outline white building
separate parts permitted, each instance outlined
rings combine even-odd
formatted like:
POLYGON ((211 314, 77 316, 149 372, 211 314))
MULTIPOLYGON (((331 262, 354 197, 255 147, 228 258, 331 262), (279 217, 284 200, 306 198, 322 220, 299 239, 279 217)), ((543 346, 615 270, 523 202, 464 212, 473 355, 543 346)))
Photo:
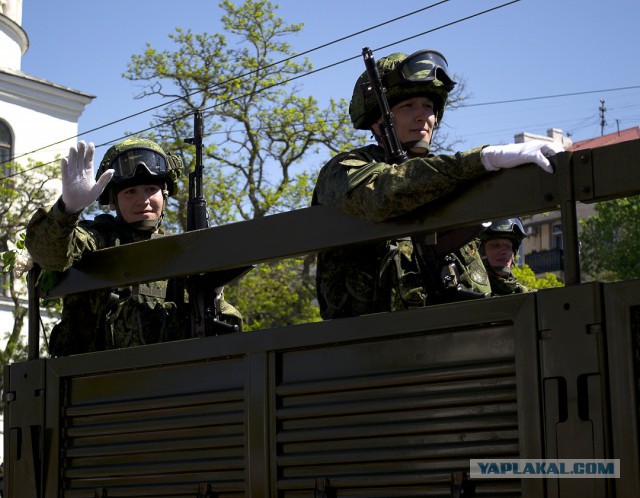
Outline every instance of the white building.
MULTIPOLYGON (((75 143, 78 132, 78 121, 86 105, 92 101, 94 96, 21 72, 21 59, 30 46, 27 34, 21 27, 22 17, 22 0, 0 0, 0 182, 11 172, 6 165, 7 160, 26 164, 30 159, 42 162, 49 162, 61 156, 75 143)), ((5 348, 5 335, 13 329, 13 303, 0 288, 0 347, 5 348)), ((0 462, 2 458, 3 447, 0 443, 0 462)), ((0 251, 6 250, 6 247, 0 247, 0 251)))

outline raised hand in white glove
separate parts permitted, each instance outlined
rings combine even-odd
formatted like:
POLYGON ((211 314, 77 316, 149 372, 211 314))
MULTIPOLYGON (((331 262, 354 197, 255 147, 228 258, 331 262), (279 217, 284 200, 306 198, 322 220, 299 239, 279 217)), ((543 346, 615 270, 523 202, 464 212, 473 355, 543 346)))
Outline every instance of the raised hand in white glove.
POLYGON ((83 141, 79 141, 76 147, 70 148, 68 157, 61 160, 62 185, 62 199, 67 213, 78 213, 97 199, 113 176, 115 170, 111 169, 104 172, 96 182, 94 178, 93 161, 95 149, 94 145, 91 141, 88 145, 83 141))
POLYGON ((553 173, 554 169, 548 159, 548 157, 565 150, 563 146, 556 143, 539 140, 532 140, 524 143, 485 147, 481 152, 481 159, 484 166, 487 171, 496 171, 502 169, 514 167, 529 163, 533 163, 539 166, 546 172, 553 173))

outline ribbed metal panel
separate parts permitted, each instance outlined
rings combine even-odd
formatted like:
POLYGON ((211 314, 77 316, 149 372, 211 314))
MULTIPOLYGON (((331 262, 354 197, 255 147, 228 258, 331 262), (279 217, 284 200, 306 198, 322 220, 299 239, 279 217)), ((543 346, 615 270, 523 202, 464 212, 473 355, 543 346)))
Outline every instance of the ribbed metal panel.
POLYGON ((62 422, 64 427, 61 447, 63 488, 60 495, 66 498, 95 497, 195 497, 209 485, 216 496, 244 496, 245 417, 243 380, 244 364, 238 361, 190 364, 169 368, 71 378, 65 384, 67 403, 62 422))
MULTIPOLYGON (((288 498, 308 496, 318 480, 327 479, 339 497, 451 496, 452 473, 469 470, 469 458, 517 457, 519 452, 517 401, 513 336, 513 329, 503 326, 405 338, 362 344, 340 345, 319 350, 284 353, 281 359, 282 378, 277 390, 277 470, 279 495, 288 498)), ((476 496, 520 496, 520 481, 510 480, 476 482, 476 496)))

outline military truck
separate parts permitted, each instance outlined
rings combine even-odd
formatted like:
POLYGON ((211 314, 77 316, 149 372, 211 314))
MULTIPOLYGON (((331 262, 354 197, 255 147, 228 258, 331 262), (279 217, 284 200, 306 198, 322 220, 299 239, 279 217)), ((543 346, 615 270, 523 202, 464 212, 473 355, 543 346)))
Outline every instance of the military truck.
POLYGON ((507 497, 639 497, 638 375, 640 351, 640 281, 581 283, 575 202, 591 203, 640 193, 640 140, 558 155, 557 172, 550 176, 532 165, 494 174, 406 219, 377 224, 344 216, 320 206, 99 251, 71 271, 47 295, 40 295, 31 274, 29 360, 5 368, 5 495, 12 498, 183 497, 507 497), (234 269, 366 241, 424 233, 435 239, 445 230, 513 216, 558 210, 562 213, 566 286, 533 293, 438 305, 408 311, 379 314, 57 358, 39 358, 38 299, 64 296, 68 293, 234 269), (470 478, 469 470, 471 459, 620 459, 620 479, 470 478))

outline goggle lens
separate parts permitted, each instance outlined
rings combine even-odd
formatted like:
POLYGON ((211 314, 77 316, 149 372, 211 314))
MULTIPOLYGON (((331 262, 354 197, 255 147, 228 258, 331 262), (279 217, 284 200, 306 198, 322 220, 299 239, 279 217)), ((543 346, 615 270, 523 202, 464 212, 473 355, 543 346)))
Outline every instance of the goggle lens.
POLYGON ((153 175, 165 175, 167 171, 167 162, 165 157, 161 154, 155 151, 147 149, 130 149, 120 154, 111 162, 110 167, 115 170, 114 178, 121 179, 133 178, 136 174, 137 170, 141 166, 146 169, 148 174, 153 175))
POLYGON ((526 233, 525 232, 523 225, 520 219, 516 218, 517 219, 509 219, 503 220, 499 222, 495 222, 491 225, 491 229, 496 231, 503 232, 514 232, 514 227, 518 227, 522 233, 526 233))
POLYGON ((446 74, 448 70, 447 62, 442 55, 432 51, 421 51, 409 57, 399 65, 399 71, 405 81, 418 82, 432 80, 436 78, 435 70, 440 67, 446 74))
POLYGON ((452 91, 456 84, 448 75, 448 65, 446 60, 443 55, 436 51, 428 50, 421 50, 411 55, 399 64, 396 69, 386 74, 384 78, 387 88, 406 83, 425 83, 436 79, 442 82, 446 91, 448 92, 452 91))

